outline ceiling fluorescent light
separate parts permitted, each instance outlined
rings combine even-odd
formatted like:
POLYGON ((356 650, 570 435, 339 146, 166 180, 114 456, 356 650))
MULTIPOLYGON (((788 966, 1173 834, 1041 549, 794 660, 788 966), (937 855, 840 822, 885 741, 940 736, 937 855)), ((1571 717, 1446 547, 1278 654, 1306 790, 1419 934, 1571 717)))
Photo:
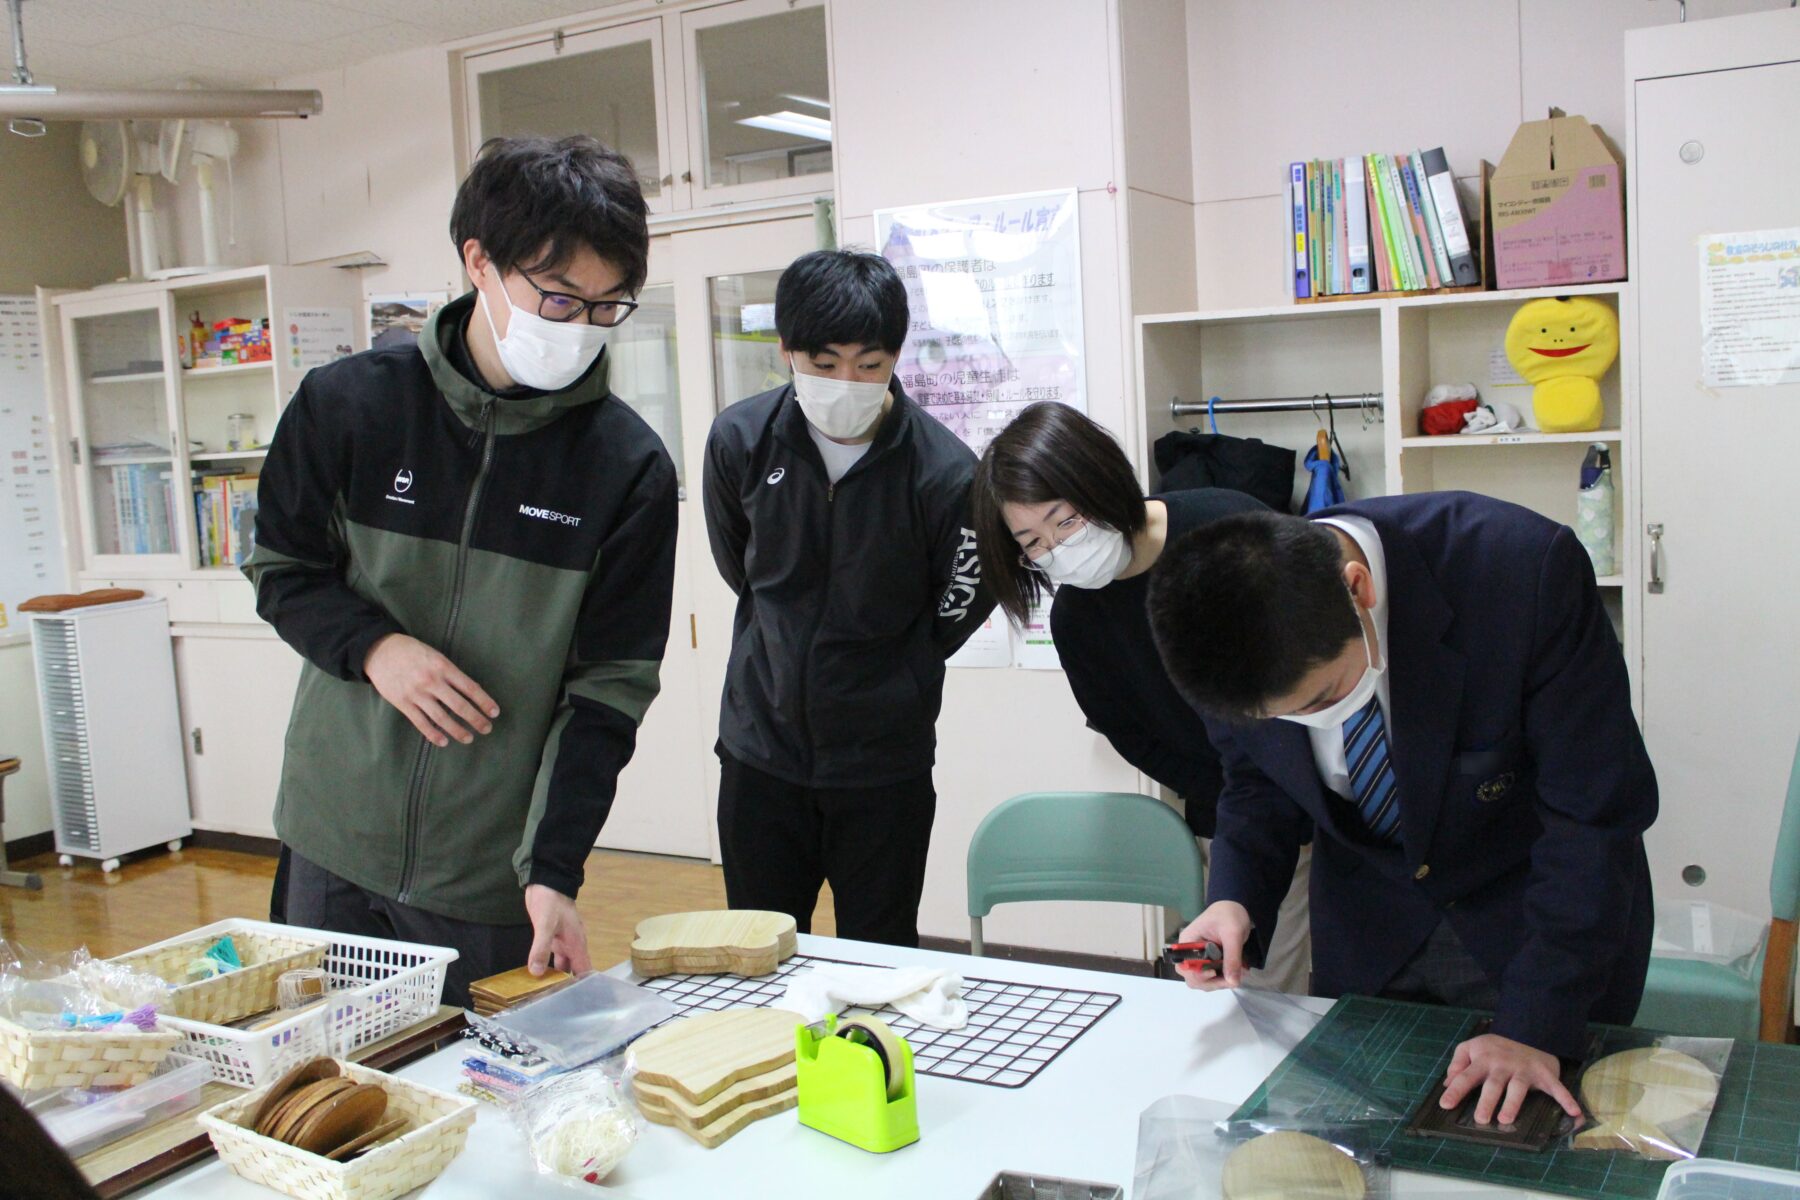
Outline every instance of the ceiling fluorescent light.
POLYGON ((52 120, 304 118, 322 113, 322 95, 317 90, 168 90, 164 91, 100 90, 65 91, 51 87, 0 84, 0 117, 19 117, 52 120))
POLYGON ((753 117, 738 119, 737 123, 747 126, 777 132, 786 133, 826 142, 832 142, 832 129, 830 121, 810 114, 801 114, 786 110, 753 117))
POLYGON ((780 97, 823 109, 829 111, 831 106, 828 101, 805 95, 792 93, 780 93, 780 97))

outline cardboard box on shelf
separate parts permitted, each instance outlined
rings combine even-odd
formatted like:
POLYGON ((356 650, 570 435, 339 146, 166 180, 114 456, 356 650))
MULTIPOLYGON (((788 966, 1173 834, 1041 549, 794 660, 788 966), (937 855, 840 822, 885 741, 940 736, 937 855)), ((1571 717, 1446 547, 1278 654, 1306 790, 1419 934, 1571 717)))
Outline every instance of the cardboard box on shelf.
POLYGON ((1502 289, 1589 283, 1623 279, 1627 272, 1621 163, 1586 119, 1551 109, 1549 119, 1522 123, 1488 184, 1496 283, 1502 289))

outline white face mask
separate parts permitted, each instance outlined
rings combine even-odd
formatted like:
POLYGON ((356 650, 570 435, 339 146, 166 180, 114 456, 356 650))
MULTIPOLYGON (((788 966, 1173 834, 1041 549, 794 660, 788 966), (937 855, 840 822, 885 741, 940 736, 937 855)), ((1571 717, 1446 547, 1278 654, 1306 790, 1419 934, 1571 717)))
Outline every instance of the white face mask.
POLYGON ((790 355, 789 363, 798 404, 809 423, 828 438, 853 439, 868 433, 878 420, 889 392, 889 382, 861 382, 803 373, 795 367, 790 355))
POLYGON ((1031 564, 1057 584, 1087 589, 1102 588, 1112 583, 1131 561, 1132 547, 1122 532, 1089 522, 1031 564))
POLYGON ((1386 667, 1374 667, 1367 624, 1363 624, 1362 631, 1365 654, 1368 665, 1359 680, 1345 696, 1325 709, 1312 713, 1287 715, 1277 718, 1317 729, 1330 729, 1339 727, 1366 704, 1375 693, 1379 679, 1386 667))
POLYGON ((494 335, 502 366, 516 383, 543 391, 560 391, 581 378, 602 351, 609 330, 582 319, 555 323, 517 306, 502 288, 510 313, 508 333, 502 338, 495 327, 485 290, 478 288, 479 303, 494 335))

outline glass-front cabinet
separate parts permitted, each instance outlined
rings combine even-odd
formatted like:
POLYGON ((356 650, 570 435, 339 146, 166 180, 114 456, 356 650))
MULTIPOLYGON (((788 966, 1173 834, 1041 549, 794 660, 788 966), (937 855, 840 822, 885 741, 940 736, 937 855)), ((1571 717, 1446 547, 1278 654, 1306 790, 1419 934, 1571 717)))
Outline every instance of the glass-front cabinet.
POLYGON ((735 0, 660 17, 631 19, 587 29, 569 27, 463 55, 469 158, 493 136, 589 134, 624 153, 636 168, 652 213, 670 214, 734 203, 829 193, 832 187, 833 135, 826 9, 822 0, 735 0))
POLYGON ((288 399, 310 368, 367 346, 367 318, 355 275, 330 268, 253 267, 151 283, 125 284, 58 296, 66 407, 57 462, 74 480, 83 587, 122 579, 235 580, 253 545, 258 483, 267 448, 288 399))

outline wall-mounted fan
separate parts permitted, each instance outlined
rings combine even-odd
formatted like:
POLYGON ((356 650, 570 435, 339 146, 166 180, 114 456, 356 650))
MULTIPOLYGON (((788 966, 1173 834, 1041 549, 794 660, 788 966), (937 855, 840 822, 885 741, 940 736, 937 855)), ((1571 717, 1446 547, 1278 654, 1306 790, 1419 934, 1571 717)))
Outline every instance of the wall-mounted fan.
POLYGON ((153 141, 146 141, 136 123, 122 120, 88 121, 81 125, 79 152, 84 181, 93 198, 110 207, 125 203, 129 254, 133 276, 148 278, 159 269, 153 187, 152 180, 158 164, 157 147, 153 141))

